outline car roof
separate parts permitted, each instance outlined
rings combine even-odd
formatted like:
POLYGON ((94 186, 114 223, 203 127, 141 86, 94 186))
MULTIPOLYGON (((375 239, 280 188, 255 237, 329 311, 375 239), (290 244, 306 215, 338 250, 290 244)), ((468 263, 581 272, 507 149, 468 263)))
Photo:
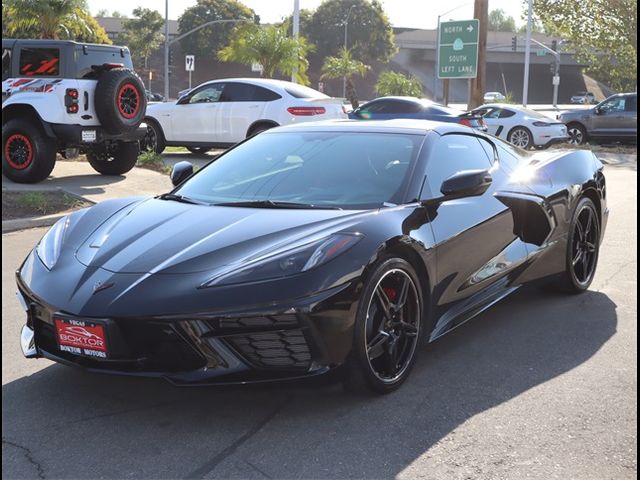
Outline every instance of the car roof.
POLYGON ((121 46, 115 45, 81 42, 77 42, 72 40, 60 39, 21 39, 3 38, 2 40, 3 48, 12 48, 16 43, 35 46, 42 45, 68 45, 81 46, 86 45, 88 46, 115 49, 128 48, 121 46))
POLYGON ((294 124, 275 128, 263 133, 290 131, 300 132, 301 131, 341 131, 379 133, 421 134, 424 135, 430 131, 433 131, 441 135, 448 133, 482 133, 465 126, 453 123, 416 119, 366 120, 368 121, 346 119, 344 120, 328 120, 313 122, 307 122, 300 124, 294 124))

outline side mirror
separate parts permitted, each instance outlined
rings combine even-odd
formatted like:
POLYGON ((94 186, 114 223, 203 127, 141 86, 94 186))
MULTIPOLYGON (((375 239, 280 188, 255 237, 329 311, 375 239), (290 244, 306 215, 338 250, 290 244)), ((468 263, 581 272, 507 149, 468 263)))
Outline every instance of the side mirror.
POLYGON ((605 113, 603 109, 601 107, 597 106, 594 109, 594 114, 599 115, 601 115, 605 113))
POLYGON ((193 166, 190 162, 186 161, 182 161, 175 164, 172 169, 170 176, 171 181, 174 186, 177 186, 183 182, 188 177, 193 174, 193 166))
POLYGON ((456 173, 448 178, 442 183, 441 192, 444 196, 443 200, 467 197, 480 195, 488 189, 492 182, 492 178, 488 170, 469 170, 456 173))

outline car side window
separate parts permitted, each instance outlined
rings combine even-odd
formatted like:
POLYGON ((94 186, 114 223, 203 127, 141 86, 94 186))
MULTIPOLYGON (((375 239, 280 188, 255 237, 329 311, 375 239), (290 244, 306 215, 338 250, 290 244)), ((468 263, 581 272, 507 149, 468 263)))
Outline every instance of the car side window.
POLYGON ((505 109, 501 109, 498 118, 508 118, 514 116, 516 112, 509 110, 505 109))
POLYGON ((189 104, 206 103, 219 102, 225 84, 213 84, 211 85, 207 85, 202 87, 191 95, 188 102, 189 104))
POLYGON ((254 101, 273 101, 282 98, 279 94, 268 89, 263 87, 255 86, 253 98, 254 101))
POLYGON ((630 112, 637 112, 637 97, 635 96, 631 96, 627 98, 625 105, 625 111, 630 112))
POLYGON ((19 72, 20 76, 36 77, 43 76, 58 76, 60 65, 60 50, 57 48, 29 48, 25 47, 20 50, 19 67, 19 72))
POLYGON ((7 48, 4 48, 2 54, 2 82, 11 76, 11 49, 7 48))
POLYGON ((485 150, 476 136, 472 135, 454 134, 445 135, 438 139, 438 142, 426 166, 426 175, 428 184, 432 194, 435 197, 439 196, 442 182, 456 173, 467 170, 485 170, 491 168, 492 164, 485 150))
POLYGON ((377 102, 372 102, 361 107, 360 112, 363 113, 384 113, 383 111, 385 107, 385 102, 379 101, 377 102))
POLYGON ((255 86, 250 84, 238 83, 232 83, 234 82, 225 84, 223 92, 220 98, 220 102, 248 102, 253 101, 254 98, 255 86))
POLYGON ((616 97, 605 102, 600 106, 600 110, 606 112, 621 112, 625 110, 625 105, 626 101, 625 97, 616 97))

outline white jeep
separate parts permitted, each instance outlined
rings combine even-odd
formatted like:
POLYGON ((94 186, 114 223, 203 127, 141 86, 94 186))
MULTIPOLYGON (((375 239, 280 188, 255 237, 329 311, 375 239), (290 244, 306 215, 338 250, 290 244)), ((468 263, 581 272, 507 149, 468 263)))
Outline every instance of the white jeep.
POLYGON ((92 167, 101 174, 118 176, 134 168, 140 149, 139 142, 146 132, 146 125, 142 123, 146 112, 146 97, 143 83, 133 70, 130 53, 127 47, 78 43, 71 41, 2 39, 2 137, 3 147, 2 170, 4 175, 14 182, 33 183, 46 179, 53 169, 58 151, 65 157, 84 152, 92 167))

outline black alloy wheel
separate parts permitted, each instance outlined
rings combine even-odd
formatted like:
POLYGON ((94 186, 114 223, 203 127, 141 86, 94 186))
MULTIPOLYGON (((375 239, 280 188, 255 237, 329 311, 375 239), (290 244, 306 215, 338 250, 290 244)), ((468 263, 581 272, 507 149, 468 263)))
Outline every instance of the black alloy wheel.
POLYGON ((589 202, 581 203, 581 208, 577 211, 577 215, 572 234, 571 251, 571 268, 572 274, 576 282, 580 285, 589 285, 593 278, 597 262, 598 254, 599 228, 596 213, 592 203, 589 202))

